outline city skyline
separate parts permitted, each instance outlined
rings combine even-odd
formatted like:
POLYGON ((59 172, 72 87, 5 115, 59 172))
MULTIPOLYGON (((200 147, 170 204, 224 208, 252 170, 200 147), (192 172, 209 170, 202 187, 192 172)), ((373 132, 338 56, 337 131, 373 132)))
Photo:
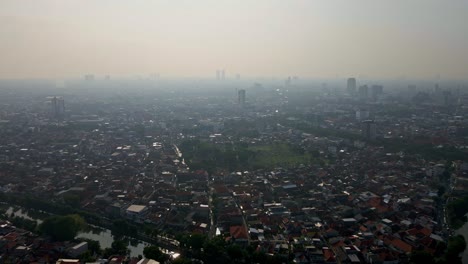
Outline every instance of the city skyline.
POLYGON ((121 77, 157 73, 164 77, 196 77, 213 78, 213 71, 225 69, 226 79, 234 79, 239 72, 246 78, 259 76, 281 78, 288 76, 299 76, 305 78, 341 78, 365 76, 369 78, 462 79, 466 79, 468 71, 468 26, 464 18, 468 10, 468 3, 463 1, 440 2, 436 1, 395 1, 384 3, 369 1, 244 1, 240 2, 222 1, 179 1, 173 2, 151 1, 67 1, 47 0, 36 2, 21 0, 1 0, 0 5, 0 56, 0 79, 45 78, 73 78, 90 73, 101 76, 121 77))

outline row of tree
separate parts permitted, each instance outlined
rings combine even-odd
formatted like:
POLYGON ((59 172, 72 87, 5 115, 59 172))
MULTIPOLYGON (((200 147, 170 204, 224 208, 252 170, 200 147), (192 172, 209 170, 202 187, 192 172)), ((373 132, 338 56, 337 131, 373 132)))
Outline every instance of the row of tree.
POLYGON ((467 220, 467 216, 466 215, 468 212, 468 196, 463 196, 465 197, 457 198, 453 199, 452 201, 448 203, 446 209, 447 207, 448 220, 451 227, 456 229, 461 227, 467 220))
POLYGON ((462 259, 460 254, 463 253, 466 247, 466 243, 464 237, 460 234, 449 239, 447 247, 444 253, 440 258, 436 258, 428 252, 422 251, 417 251, 413 252, 410 256, 410 264, 462 264, 462 259))

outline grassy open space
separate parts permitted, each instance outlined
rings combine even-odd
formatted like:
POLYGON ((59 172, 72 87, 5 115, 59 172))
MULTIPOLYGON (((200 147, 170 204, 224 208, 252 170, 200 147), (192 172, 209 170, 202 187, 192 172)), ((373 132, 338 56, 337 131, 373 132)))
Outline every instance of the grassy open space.
POLYGON ((277 143, 262 145, 256 145, 250 146, 238 144, 234 146, 232 145, 218 145, 207 142, 203 142, 196 140, 184 141, 180 146, 184 156, 185 160, 192 169, 204 169, 212 172, 218 168, 227 168, 232 171, 235 170, 265 169, 277 167, 290 167, 297 166, 301 164, 305 165, 315 161, 311 154, 304 152, 300 147, 291 145, 287 143, 277 143))
POLYGON ((254 157, 251 163, 252 167, 257 168, 266 168, 275 167, 279 166, 286 167, 296 166, 302 164, 307 164, 311 162, 312 158, 310 154, 304 153, 302 149, 290 145, 285 143, 280 143, 276 144, 273 144, 257 146, 249 146, 248 150, 254 153, 254 157))

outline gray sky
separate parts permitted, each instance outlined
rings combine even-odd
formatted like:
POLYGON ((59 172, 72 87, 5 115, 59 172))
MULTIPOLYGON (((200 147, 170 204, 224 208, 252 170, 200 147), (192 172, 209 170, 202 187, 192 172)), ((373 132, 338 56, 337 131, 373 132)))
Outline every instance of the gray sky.
POLYGON ((0 78, 54 78, 77 77, 86 74, 121 76, 144 75, 159 73, 163 76, 213 77, 216 69, 225 69, 228 78, 239 72, 243 76, 282 77, 292 75, 314 78, 342 77, 363 75, 373 78, 433 78, 438 75, 444 78, 468 79, 468 0, 437 1, 431 0, 274 0, 231 1, 214 0, 0 0, 0 78))

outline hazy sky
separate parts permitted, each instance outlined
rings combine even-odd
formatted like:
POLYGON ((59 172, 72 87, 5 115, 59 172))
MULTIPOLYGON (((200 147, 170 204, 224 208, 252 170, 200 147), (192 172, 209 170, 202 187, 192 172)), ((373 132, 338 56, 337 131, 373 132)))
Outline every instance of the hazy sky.
POLYGON ((119 76, 147 75, 158 72, 163 76, 193 76, 214 77, 216 69, 225 69, 228 78, 239 72, 243 76, 274 76, 280 78, 290 75, 314 78, 342 77, 363 75, 374 78, 433 78, 438 75, 444 78, 457 78, 468 79, 468 0, 462 0, 302 0, 255 0, 249 1, 193 0, 0 0, 0 78, 48 78, 78 77, 87 74, 119 76))

